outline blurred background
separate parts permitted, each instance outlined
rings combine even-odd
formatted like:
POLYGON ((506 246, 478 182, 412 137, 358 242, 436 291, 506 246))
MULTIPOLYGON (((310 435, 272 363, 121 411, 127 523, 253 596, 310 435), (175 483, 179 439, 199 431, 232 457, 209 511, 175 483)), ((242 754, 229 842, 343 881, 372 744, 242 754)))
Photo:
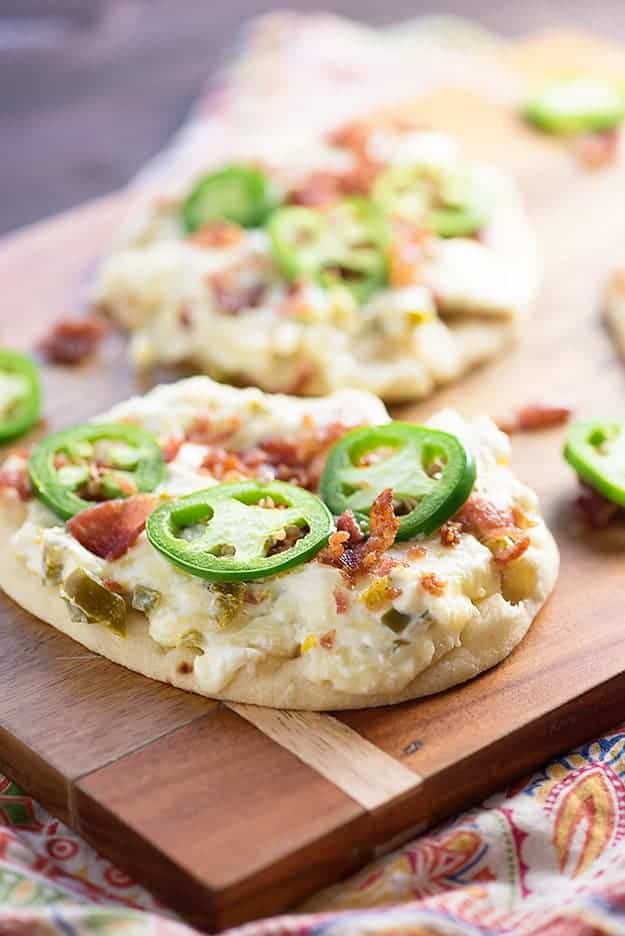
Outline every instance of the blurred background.
POLYGON ((620 0, 455 0, 321 0, 317 3, 304 0, 173 0, 0 0, 0 206, 1 233, 120 187, 164 143, 184 119, 204 80, 235 50, 242 23, 255 15, 284 7, 308 13, 318 7, 378 26, 422 14, 453 14, 471 18, 487 28, 512 36, 565 23, 579 25, 625 41, 625 4, 620 0))

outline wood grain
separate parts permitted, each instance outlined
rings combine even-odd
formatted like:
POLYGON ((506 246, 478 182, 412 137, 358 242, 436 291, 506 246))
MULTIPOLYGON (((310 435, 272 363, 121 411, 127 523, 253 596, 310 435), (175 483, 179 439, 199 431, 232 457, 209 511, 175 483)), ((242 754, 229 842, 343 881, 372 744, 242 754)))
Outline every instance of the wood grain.
POLYGON ((279 744, 286 748, 366 809, 373 810, 415 789, 421 783, 421 778, 395 758, 388 755, 345 724, 328 715, 321 713, 281 711, 240 704, 229 704, 230 708, 279 744))
MULTIPOLYGON (((91 841, 200 926, 219 926, 282 909, 410 835, 622 717, 625 663, 621 608, 625 597, 625 533, 588 536, 576 529, 573 510, 576 483, 560 456, 562 431, 554 430, 514 439, 514 466, 519 475, 537 489, 562 551, 562 570, 556 593, 521 645, 501 666, 462 687, 421 702, 385 709, 306 718, 241 709, 245 716, 144 680, 89 655, 5 601, 0 604, 0 763, 55 811, 66 816, 91 841), (351 749, 335 746, 336 731, 358 739, 353 764, 351 749), (384 772, 390 758, 394 762, 390 789, 384 772)), ((585 415, 623 412, 625 373, 600 322, 598 302, 606 276, 625 244, 625 214, 617 209, 625 183, 625 161, 595 174, 581 169, 568 147, 530 131, 504 107, 449 88, 409 107, 412 113, 431 124, 455 131, 470 152, 503 164, 520 179, 536 227, 545 265, 545 283, 532 321, 516 350, 422 405, 397 412, 421 420, 439 406, 452 404, 468 415, 484 411, 499 417, 527 402, 564 399, 585 415)), ((0 339, 28 348, 54 318, 79 302, 85 279, 119 217, 124 200, 112 198, 15 237, 0 250, 0 277, 12 318, 0 320, 0 339)), ((47 421, 54 426, 80 420, 136 390, 120 340, 111 339, 97 362, 75 371, 46 368, 47 421)), ((535 41, 514 53, 519 71, 566 68, 569 40, 537 54, 535 41)))

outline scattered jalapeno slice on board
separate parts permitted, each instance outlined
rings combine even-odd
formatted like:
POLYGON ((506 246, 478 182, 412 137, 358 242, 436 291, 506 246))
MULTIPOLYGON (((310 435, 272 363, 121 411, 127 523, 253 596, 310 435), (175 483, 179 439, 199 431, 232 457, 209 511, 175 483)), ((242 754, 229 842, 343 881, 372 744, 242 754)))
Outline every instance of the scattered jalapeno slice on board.
POLYGON ((41 388, 38 369, 34 362, 27 356, 11 349, 0 348, 0 444, 20 437, 33 427, 39 418, 41 406, 41 388))
POLYGON ((527 101, 523 111, 526 120, 543 130, 550 133, 561 135, 606 131, 618 125, 625 118, 625 91, 615 83, 597 78, 579 78, 550 82, 527 101))
POLYGON ((326 210, 320 211, 298 206, 287 206, 275 212, 269 221, 268 228, 275 260, 280 271, 288 280, 314 280, 323 285, 342 284, 350 289, 358 301, 364 301, 377 289, 384 285, 387 274, 388 228, 386 220, 378 206, 366 198, 355 197, 342 199, 326 210))
POLYGON ((614 503, 625 506, 625 423, 617 421, 592 420, 590 421, 577 421, 571 424, 567 433, 564 449, 564 457, 582 479, 614 503))
POLYGON ((182 205, 182 219, 187 232, 191 233, 209 222, 217 220, 227 220, 248 228, 261 226, 279 202, 271 179, 258 168, 232 165, 204 176, 197 182, 182 205))
POLYGON ((330 449, 320 483, 320 494, 336 516, 350 508, 365 530, 368 526, 370 508, 377 495, 385 488, 393 489, 395 513, 401 519, 396 539, 403 540, 432 533, 457 512, 469 497, 476 477, 476 467, 472 455, 455 436, 439 430, 404 422, 395 421, 376 427, 361 427, 347 433, 330 449))
POLYGON ((223 484, 166 502, 156 509, 148 518, 146 530, 150 543, 169 560, 189 573, 216 582, 249 581, 273 576, 305 561, 319 551, 326 543, 333 528, 333 517, 320 499, 306 490, 285 482, 246 480, 223 484))
POLYGON ((459 237, 473 234, 485 225, 490 215, 490 210, 486 196, 469 171, 452 170, 423 164, 393 167, 381 174, 374 186, 374 198, 387 212, 418 225, 422 225, 440 237, 459 237))
POLYGON ((37 495, 62 519, 66 520, 95 502, 129 496, 134 493, 152 491, 161 481, 164 470, 163 456, 156 438, 141 428, 128 423, 87 424, 52 434, 35 445, 29 460, 29 474, 37 495))

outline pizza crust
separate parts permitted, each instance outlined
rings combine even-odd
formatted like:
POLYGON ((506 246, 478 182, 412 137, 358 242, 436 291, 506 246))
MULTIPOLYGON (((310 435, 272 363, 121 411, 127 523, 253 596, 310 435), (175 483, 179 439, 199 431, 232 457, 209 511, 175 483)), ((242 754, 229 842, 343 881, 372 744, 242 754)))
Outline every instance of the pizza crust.
MULTIPOLYGON (((383 706, 437 693, 474 677, 503 660, 523 638, 555 584, 559 563, 557 545, 543 523, 533 530, 532 541, 539 554, 536 577, 530 597, 517 604, 505 601, 500 593, 481 601, 480 616, 463 629, 461 644, 440 657, 397 693, 366 695, 337 691, 328 685, 313 684, 302 676, 302 658, 259 663, 252 675, 240 671, 223 691, 211 697, 223 700, 281 708, 321 711, 383 706)), ((105 625, 72 621, 57 588, 36 578, 8 547, 0 555, 0 586, 10 598, 36 617, 58 629, 90 650, 142 675, 206 696, 193 670, 194 652, 185 648, 164 651, 149 637, 147 619, 138 612, 128 613, 126 638, 117 638, 105 625)), ((5 496, 0 508, 0 537, 7 544, 24 519, 24 506, 5 496)))

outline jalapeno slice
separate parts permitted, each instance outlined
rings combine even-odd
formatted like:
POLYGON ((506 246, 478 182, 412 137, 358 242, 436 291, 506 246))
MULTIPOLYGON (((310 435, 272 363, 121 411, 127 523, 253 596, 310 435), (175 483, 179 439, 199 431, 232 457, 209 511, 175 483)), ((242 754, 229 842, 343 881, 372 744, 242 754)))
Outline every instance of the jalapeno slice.
POLYGON ((149 516, 146 528, 148 539, 157 550, 173 563, 191 574, 216 582, 250 581, 275 575, 303 562, 318 552, 326 543, 333 528, 333 519, 328 509, 319 498, 305 490, 286 482, 248 480, 223 484, 166 502, 149 516))
POLYGON ((363 427, 350 431, 337 442, 328 455, 320 484, 320 494, 336 516, 350 508, 365 530, 368 526, 370 508, 377 495, 385 488, 393 489, 395 512, 401 519, 396 539, 403 540, 432 533, 457 512, 469 497, 476 477, 475 463, 471 454, 455 436, 439 430, 404 422, 395 421, 378 427, 363 427))
POLYGON ((38 369, 32 360, 25 355, 10 349, 0 349, 0 444, 17 438, 26 433, 38 421, 41 405, 41 389, 38 369))
POLYGON ((100 424, 87 424, 52 434, 36 445, 29 460, 30 478, 39 497, 64 521, 96 502, 129 496, 135 493, 152 491, 162 479, 164 468, 163 456, 156 438, 141 428, 129 424, 112 422, 100 424))
POLYGON ((368 199, 357 197, 342 199, 323 212, 297 206, 287 206, 274 213, 268 225, 274 256, 280 272, 289 280, 315 280, 323 285, 341 284, 347 286, 359 301, 364 301, 377 289, 383 287, 387 275, 388 229, 386 221, 378 206, 368 199))
POLYGON ((210 221, 219 220, 227 220, 248 228, 261 226, 279 202, 273 185, 268 176, 259 169, 242 166, 229 166, 202 177, 196 184, 184 202, 182 208, 182 219, 187 232, 191 233, 210 221))
POLYGON ((473 234, 485 225, 490 215, 490 207, 483 191, 469 171, 437 167, 427 163, 392 168, 381 174, 374 185, 374 198, 389 213, 418 225, 423 225, 440 237, 458 237, 473 234))
POLYGON ((625 92, 615 83, 596 78, 579 78, 549 83, 525 103, 524 116, 528 121, 546 132, 561 135, 569 135, 590 132, 598 132, 611 129, 621 123, 625 116, 625 92))
POLYGON ((612 502, 625 507, 625 423, 617 421, 591 420, 589 421, 577 421, 571 424, 567 433, 564 449, 564 456, 580 477, 612 502))

